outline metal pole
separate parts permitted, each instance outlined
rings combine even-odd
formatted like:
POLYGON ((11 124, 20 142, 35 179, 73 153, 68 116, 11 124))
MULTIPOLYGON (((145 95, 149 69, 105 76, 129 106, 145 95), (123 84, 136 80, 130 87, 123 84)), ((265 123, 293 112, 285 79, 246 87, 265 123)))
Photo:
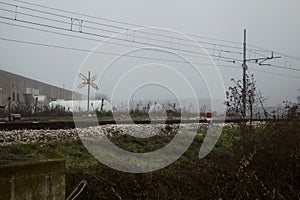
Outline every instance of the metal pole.
POLYGON ((11 111, 11 97, 8 97, 8 114, 10 117, 11 111))
POLYGON ((244 118, 246 117, 246 72, 247 68, 246 61, 246 29, 244 29, 244 37, 243 50, 244 48, 243 53, 243 81, 242 98, 242 106, 244 118))
POLYGON ((88 84, 88 95, 87 108, 87 112, 89 112, 89 108, 90 94, 90 83, 91 85, 90 80, 90 71, 88 71, 88 78, 87 82, 88 84))
POLYGON ((66 100, 65 97, 65 84, 63 84, 63 99, 66 100))

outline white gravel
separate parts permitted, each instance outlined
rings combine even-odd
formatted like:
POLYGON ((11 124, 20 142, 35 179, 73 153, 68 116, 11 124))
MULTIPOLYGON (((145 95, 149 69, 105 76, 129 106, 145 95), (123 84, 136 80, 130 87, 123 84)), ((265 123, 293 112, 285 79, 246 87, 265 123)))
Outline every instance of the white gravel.
MULTIPOLYGON (((161 131, 166 125, 162 124, 150 125, 144 125, 108 125, 100 126, 85 128, 67 129, 51 130, 22 130, 4 131, 0 131, 0 146, 6 146, 19 143, 21 144, 36 143, 45 143, 53 141, 57 141, 69 139, 78 139, 80 135, 80 137, 97 137, 107 135, 113 135, 126 134, 141 138, 153 136, 159 133, 170 134, 174 133, 174 132, 179 125, 167 125, 171 128, 167 129, 170 131, 161 131)), ((207 124, 180 124, 184 131, 195 130, 198 128, 204 129, 207 128, 207 124)))

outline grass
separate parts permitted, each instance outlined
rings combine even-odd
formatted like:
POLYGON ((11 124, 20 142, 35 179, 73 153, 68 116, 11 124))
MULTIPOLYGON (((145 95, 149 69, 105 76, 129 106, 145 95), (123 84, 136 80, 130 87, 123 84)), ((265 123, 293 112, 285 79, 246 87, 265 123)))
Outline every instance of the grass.
MULTIPOLYGON (((220 139, 211 153, 203 159, 198 158, 199 149, 203 140, 203 131, 199 132, 189 149, 175 162, 166 168, 149 173, 141 174, 135 174, 120 172, 110 168, 100 163, 90 155, 83 145, 80 140, 69 140, 44 144, 15 145, 8 147, 1 147, 0 156, 26 157, 43 159, 52 158, 65 158, 67 167, 67 193, 68 195, 81 180, 87 180, 87 186, 78 199, 234 199, 300 199, 300 194, 300 127, 298 121, 288 123, 270 123, 242 133, 239 128, 224 129, 220 139)), ((175 135, 158 136, 143 140, 128 136, 113 136, 109 139, 122 148, 135 152, 149 152, 161 147, 168 143, 175 135)))

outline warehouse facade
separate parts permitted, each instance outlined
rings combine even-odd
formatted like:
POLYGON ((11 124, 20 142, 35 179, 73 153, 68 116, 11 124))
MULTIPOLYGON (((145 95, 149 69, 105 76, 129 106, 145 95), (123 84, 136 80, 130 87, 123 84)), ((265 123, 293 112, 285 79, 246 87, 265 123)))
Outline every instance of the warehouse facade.
MULTIPOLYGON (((72 100, 72 91, 68 90, 38 81, 22 76, 5 71, 0 70, 0 107, 7 107, 10 101, 12 108, 20 105, 29 107, 37 104, 42 105, 47 105, 51 101, 59 99, 72 100)), ((79 99, 81 95, 78 94, 74 97, 79 99)))

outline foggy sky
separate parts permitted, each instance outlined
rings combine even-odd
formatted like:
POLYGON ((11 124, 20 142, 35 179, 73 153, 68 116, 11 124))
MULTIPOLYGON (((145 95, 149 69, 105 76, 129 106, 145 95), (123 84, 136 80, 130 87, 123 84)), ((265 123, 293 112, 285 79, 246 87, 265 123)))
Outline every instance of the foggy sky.
MULTIPOLYGON (((254 0, 250 1, 232 0, 198 0, 188 1, 172 0, 156 1, 135 0, 119 1, 113 0, 109 1, 89 0, 82 1, 62 0, 36 0, 30 2, 101 17, 142 25, 148 27, 161 27, 171 29, 180 32, 239 42, 243 42, 243 29, 247 28, 247 43, 268 49, 281 52, 290 55, 300 57, 300 16, 299 12, 300 4, 299 0, 254 0)), ((59 86, 73 89, 77 73, 88 53, 25 45, 0 41, 0 69, 59 86)), ((266 105, 277 105, 287 98, 296 102, 297 91, 300 87, 300 79, 291 78, 253 71, 250 69, 258 69, 300 77, 300 72, 273 68, 265 66, 249 65, 250 72, 254 73, 258 87, 264 96, 269 97, 266 105)), ((97 46, 97 42, 82 40, 14 27, 0 24, 0 37, 75 47, 87 49, 92 49, 97 46)), ((226 88, 230 87, 230 78, 241 79, 242 69, 224 68, 219 68, 226 88)), ((294 67, 300 68, 298 60, 297 65, 293 64, 294 67)))

